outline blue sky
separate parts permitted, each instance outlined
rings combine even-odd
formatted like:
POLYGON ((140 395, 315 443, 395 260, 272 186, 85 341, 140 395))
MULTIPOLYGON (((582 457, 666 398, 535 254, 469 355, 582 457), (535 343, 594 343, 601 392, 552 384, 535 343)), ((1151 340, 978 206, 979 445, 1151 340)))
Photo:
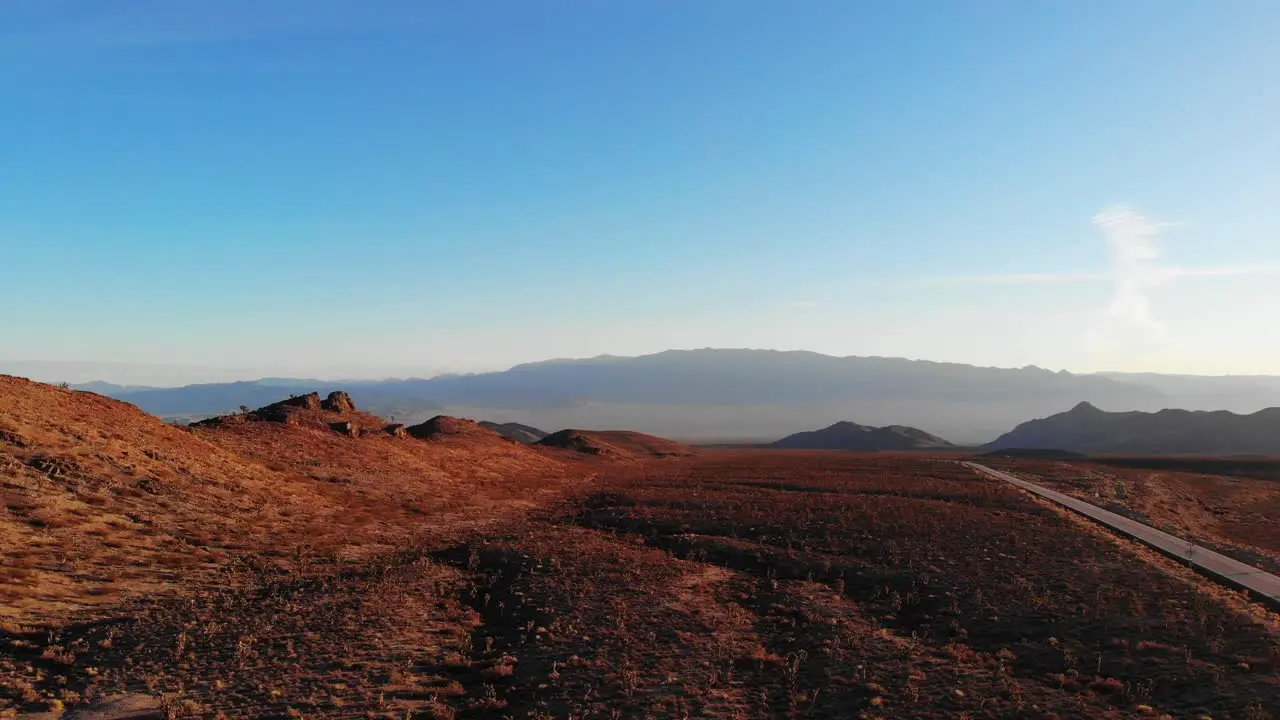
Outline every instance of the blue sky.
POLYGON ((0 4, 0 302, 5 307, 0 358, 184 366, 323 375, 490 368, 553 356, 643 353, 671 347, 770 347, 1058 368, 1280 373, 1280 171, 1280 5, 1268 0, 891 2, 722 0, 493 2, 162 0, 90 3, 56 1, 0 4), (1169 227, 1134 241, 1159 256, 1128 264, 1094 217, 1119 203, 1169 227))

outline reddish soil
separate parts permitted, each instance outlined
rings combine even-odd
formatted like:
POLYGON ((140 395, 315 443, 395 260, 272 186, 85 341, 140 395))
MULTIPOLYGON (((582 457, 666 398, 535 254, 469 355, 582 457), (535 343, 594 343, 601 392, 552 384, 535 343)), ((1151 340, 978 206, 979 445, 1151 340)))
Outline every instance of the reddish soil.
POLYGON ((520 538, 480 545, 480 564, 496 582, 488 591, 520 608, 506 625, 491 629, 497 651, 519 656, 523 679, 502 697, 515 710, 546 704, 556 717, 622 710, 624 717, 1052 717, 1127 717, 1170 712, 1178 716, 1249 717, 1280 702, 1276 641, 1265 625, 1276 618, 1162 559, 951 463, 914 456, 861 456, 842 453, 735 452, 619 475, 594 486, 520 538))
POLYGON ((1275 573, 1280 571, 1280 482, 1262 478, 1272 471, 1277 462, 1216 458, 1101 458, 1084 461, 1010 460, 991 459, 989 464, 1117 512, 1275 573), (1210 474, 1208 470, 1229 474, 1210 474))
POLYGON ((909 455, 766 451, 705 451, 687 458, 600 457, 464 433, 422 439, 333 429, 356 410, 301 407, 303 423, 243 417, 188 430, 163 425, 121 402, 0 378, 0 473, 6 498, 0 634, 0 714, 81 707, 123 692, 153 697, 161 717, 528 718, 1077 718, 1179 717, 1262 718, 1280 703, 1280 652, 1274 615, 1144 549, 943 459, 909 455), (122 573, 109 595, 95 595, 100 575, 122 573), (163 483, 161 493, 128 491, 151 476, 163 483), (107 524, 130 513, 150 520, 107 524))
POLYGON ((1194 473, 1198 474, 1235 477, 1245 477, 1266 480, 1280 480, 1280 459, 1269 458, 1161 456, 1127 457, 1109 456, 1100 456, 1091 459, 1094 464, 1125 468, 1194 473))
POLYGON ((415 427, 402 436, 387 432, 363 433, 354 438, 331 429, 334 417, 325 417, 313 425, 269 422, 225 423, 195 429, 197 435, 281 473, 313 483, 313 493, 340 507, 343 519, 333 530, 339 535, 336 553, 348 561, 401 550, 423 533, 482 525, 525 510, 561 493, 566 486, 589 477, 591 470, 509 440, 470 421, 439 417, 415 427))
MULTIPOLYGON (((450 438, 435 442, 381 432, 382 420, 330 401, 331 411, 305 398, 185 429, 166 424, 121 401, 0 376, 0 642, 0 717, 16 705, 30 710, 57 702, 69 705, 103 694, 95 687, 151 690, 161 677, 135 670, 150 659, 173 664, 155 644, 193 636, 197 618, 206 629, 222 626, 233 644, 269 637, 291 647, 334 642, 334 623, 379 623, 367 608, 367 586, 407 552, 463 530, 511 518, 548 496, 589 477, 588 470, 500 438, 450 438), (379 431, 353 434, 333 427, 352 421, 379 431), (307 597, 306 607, 279 597, 307 597), (313 621, 317 629, 285 633, 313 621), (342 606, 343 617, 324 615, 342 606)), ((174 670, 185 688, 203 674, 215 677, 219 650, 174 670)), ((245 690, 229 680, 213 698, 219 709, 245 690)), ((397 654, 374 642, 365 646, 381 665, 397 654)), ((332 648, 341 656, 365 640, 353 634, 332 648)), ((435 606, 425 595, 402 603, 395 612, 410 612, 417 602, 435 606)), ((251 678, 253 683, 289 685, 283 676, 251 678)), ((279 694, 265 693, 251 702, 269 708, 279 694)), ((399 648, 411 635, 387 634, 387 642, 399 648)), ((322 673, 297 682, 320 682, 330 674, 322 673)), ((448 643, 422 643, 422 652, 448 643)), ((227 677, 243 675, 241 663, 227 677)))
POLYGON ((343 524, 343 509, 334 501, 316 502, 316 483, 251 462, 190 432, 145 415, 130 405, 93 394, 74 392, 0 375, 0 542, 0 618, 20 622, 92 615, 95 609, 142 597, 170 597, 185 583, 218 585, 223 569, 241 563, 274 564, 264 549, 310 542, 325 545, 343 524))

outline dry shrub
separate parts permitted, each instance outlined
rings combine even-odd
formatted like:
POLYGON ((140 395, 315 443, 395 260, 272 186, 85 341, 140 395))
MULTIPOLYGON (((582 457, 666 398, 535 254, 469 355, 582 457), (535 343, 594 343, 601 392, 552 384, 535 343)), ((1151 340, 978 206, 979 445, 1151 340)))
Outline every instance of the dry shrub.
POLYGON ((431 720, 455 720, 456 716, 456 711, 440 702, 433 700, 423 705, 421 710, 424 715, 431 720))
POLYGON ((1122 693, 1125 689, 1125 683, 1115 678, 1102 678, 1100 677, 1089 683, 1089 688, 1094 691, 1099 693, 1113 695, 1122 693))
POLYGON ((506 679, 512 677, 515 671, 514 665, 508 664, 498 664, 482 670, 481 676, 486 679, 493 680, 506 679))

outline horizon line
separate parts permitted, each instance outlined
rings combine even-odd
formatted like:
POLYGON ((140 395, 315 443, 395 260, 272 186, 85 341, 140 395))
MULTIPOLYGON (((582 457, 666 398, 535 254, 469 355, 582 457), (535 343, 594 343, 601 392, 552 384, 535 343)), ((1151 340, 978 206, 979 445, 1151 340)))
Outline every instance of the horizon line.
MULTIPOLYGON (((516 363, 500 368, 457 370, 452 369, 400 375, 375 373, 376 366, 369 366, 370 374, 363 374, 356 367, 353 374, 318 376, 309 373, 289 375, 287 370, 257 375, 252 369, 203 365, 159 364, 124 361, 58 360, 41 360, 0 358, 0 373, 26 377, 24 369, 9 369, 10 365, 50 365, 106 366, 111 368, 141 370, 198 371, 229 373, 246 372, 243 376, 227 380, 199 380, 192 382, 120 382, 108 379, 106 374, 87 380, 74 381, 29 379, 50 383, 67 382, 71 385, 83 385, 97 382, 115 385, 151 387, 159 389, 203 385, 259 382, 272 379, 331 383, 354 382, 369 383, 433 379, 442 377, 503 373, 520 366, 560 362, 564 363, 605 359, 625 360, 674 353, 739 351, 744 352, 803 353, 839 360, 858 359, 899 360, 906 362, 964 366, 985 369, 1017 371, 1034 370, 1058 374, 1063 373, 1080 376, 1133 375, 1152 375, 1209 378, 1277 377, 1263 372, 1211 373, 1175 372, 1152 370, 1074 370, 1067 368, 1054 369, 1030 363, 1017 367, 894 355, 861 354, 839 355, 814 350, 740 347, 705 347, 696 348, 672 348, 631 355, 604 353, 589 356, 555 357, 516 363)), ((47 371, 33 374, 52 377, 47 371)), ((106 368, 90 369, 91 373, 106 368)))

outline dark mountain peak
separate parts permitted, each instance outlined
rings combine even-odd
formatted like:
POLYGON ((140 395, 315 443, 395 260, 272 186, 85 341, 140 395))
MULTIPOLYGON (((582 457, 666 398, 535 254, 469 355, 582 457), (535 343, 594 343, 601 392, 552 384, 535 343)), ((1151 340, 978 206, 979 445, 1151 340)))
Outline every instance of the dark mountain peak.
POLYGON ((864 426, 850 421, 841 421, 820 430, 793 434, 774 443, 774 447, 800 449, 819 449, 861 451, 908 450, 950 447, 951 443, 936 436, 913 427, 898 425, 879 427, 864 426))
POLYGON ((1070 411, 1039 420, 1022 423, 986 447, 995 450, 1012 448, 1055 449, 1085 453, 1129 454, 1236 455, 1280 455, 1280 412, 1265 410, 1245 416, 1225 411, 1195 411, 1167 409, 1156 412, 1105 412, 1087 403, 1080 403, 1070 411))
POLYGON ((840 432, 867 432, 873 430, 874 428, 856 423, 851 421, 846 420, 837 422, 820 431, 821 432, 829 432, 833 431, 840 432))
MULTIPOLYGON (((902 425, 891 425, 877 429, 881 432, 892 433, 907 437, 925 440, 932 444, 950 444, 936 436, 914 427, 902 425)), ((877 430, 875 427, 870 430, 877 430)))

